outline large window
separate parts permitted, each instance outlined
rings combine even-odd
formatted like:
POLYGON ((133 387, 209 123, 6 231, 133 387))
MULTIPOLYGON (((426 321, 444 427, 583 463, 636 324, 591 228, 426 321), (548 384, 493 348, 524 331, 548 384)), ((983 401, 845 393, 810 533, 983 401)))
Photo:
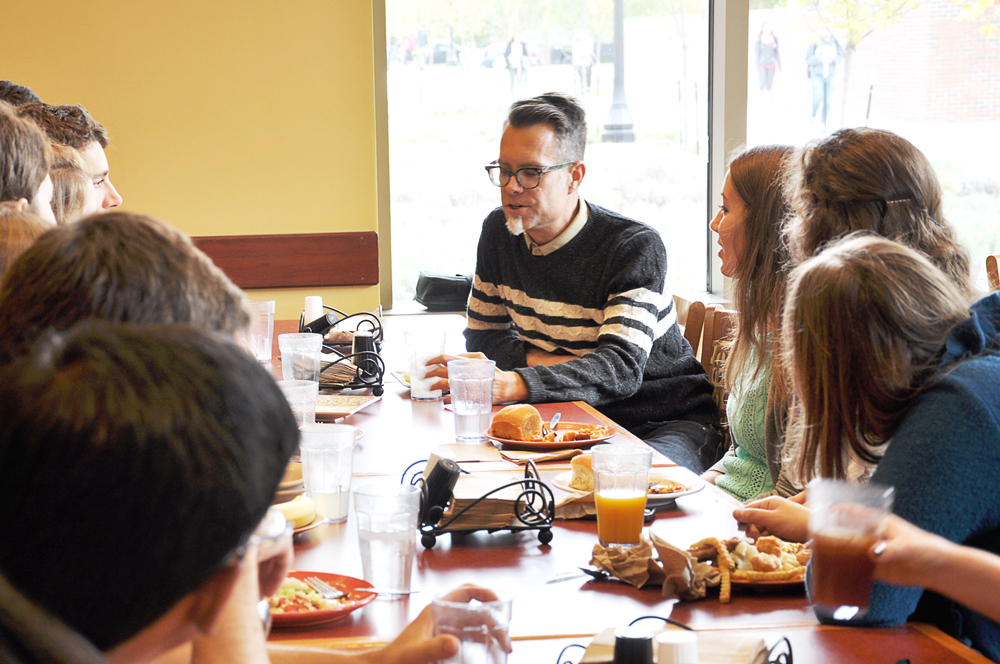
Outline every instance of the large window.
POLYGON ((945 213, 972 256, 973 275, 985 288, 985 257, 1000 252, 1000 133, 1000 36, 981 29, 993 15, 970 21, 958 0, 780 0, 758 0, 749 13, 748 144, 778 143, 799 145, 842 127, 869 126, 890 130, 910 140, 929 157, 945 189, 945 213), (807 55, 819 51, 816 61, 828 60, 830 65, 807 71, 807 55), (824 98, 830 110, 824 122, 824 98))
POLYGON ((587 174, 580 192, 588 200, 647 223, 659 230, 666 246, 672 289, 705 291, 707 270, 708 0, 655 0, 624 2, 624 98, 633 123, 634 142, 608 142, 605 127, 614 97, 614 0, 550 0, 546 2, 466 0, 386 0, 393 291, 395 303, 411 300, 420 270, 468 274, 474 272, 476 247, 483 219, 499 202, 499 190, 489 183, 483 165, 497 158, 502 121, 512 100, 555 90, 576 94, 584 103, 588 116, 587 174))

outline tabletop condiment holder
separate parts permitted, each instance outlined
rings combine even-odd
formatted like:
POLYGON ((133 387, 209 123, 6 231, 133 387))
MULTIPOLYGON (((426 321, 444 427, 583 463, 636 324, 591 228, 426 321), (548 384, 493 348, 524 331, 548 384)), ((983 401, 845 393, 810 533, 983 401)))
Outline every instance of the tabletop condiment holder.
POLYGON ((300 317, 300 332, 310 332, 325 335, 335 326, 352 333, 352 343, 337 343, 325 341, 323 347, 324 352, 335 357, 332 361, 325 358, 321 361, 320 387, 336 389, 372 389, 374 396, 381 396, 384 391, 385 364, 380 355, 383 333, 381 321, 377 315, 367 312, 349 314, 327 305, 323 305, 324 315, 307 322, 305 310, 300 317))
MULTIPOLYGON (((537 468, 530 459, 526 465, 523 478, 499 486, 479 497, 452 514, 448 514, 447 510, 453 498, 452 492, 461 471, 455 462, 449 459, 439 459, 426 479, 422 472, 411 476, 410 483, 421 486, 423 494, 423 507, 418 528, 421 534, 421 543, 427 550, 434 547, 438 536, 447 533, 458 533, 463 534, 485 530, 490 533, 504 531, 538 530, 538 540, 543 545, 551 542, 553 535, 551 529, 555 516, 555 501, 553 492, 540 478, 537 468), (464 515, 495 495, 513 488, 520 492, 514 501, 510 524, 502 527, 471 528, 461 523, 464 515)), ((406 481, 407 474, 413 466, 424 462, 416 462, 404 471, 402 481, 406 481)))

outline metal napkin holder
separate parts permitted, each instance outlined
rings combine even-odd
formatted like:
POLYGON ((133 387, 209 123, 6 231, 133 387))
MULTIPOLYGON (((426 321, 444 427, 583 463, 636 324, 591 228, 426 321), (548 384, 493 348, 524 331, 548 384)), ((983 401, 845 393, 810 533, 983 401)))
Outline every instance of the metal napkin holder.
MULTIPOLYGON (((353 325, 354 329, 348 331, 370 333, 373 341, 374 349, 356 350, 353 344, 323 343, 323 351, 336 357, 333 361, 322 360, 320 381, 321 387, 333 389, 371 389, 374 396, 381 396, 384 392, 385 364, 379 353, 383 338, 383 330, 381 320, 377 315, 367 312, 348 314, 336 308, 324 305, 324 309, 334 313, 337 318, 321 333, 325 335, 335 324, 342 330, 353 325), (323 381, 323 373, 338 364, 349 362, 355 366, 350 379, 345 382, 323 381)), ((300 332, 314 331, 307 327, 311 323, 304 320, 304 311, 300 319, 300 332)))
MULTIPOLYGON (((428 483, 421 471, 412 475, 409 483, 419 486, 422 492, 422 505, 420 522, 418 528, 421 534, 421 543, 427 550, 434 547, 438 536, 447 533, 465 534, 484 530, 488 532, 538 530, 538 540, 543 546, 551 542, 553 535, 551 529, 555 516, 555 499, 551 488, 541 480, 536 465, 528 459, 524 473, 524 477, 491 490, 456 513, 445 518, 445 512, 452 499, 449 491, 446 500, 438 500, 441 504, 430 504, 428 483), (521 492, 513 504, 513 516, 517 519, 507 526, 492 528, 466 528, 456 525, 464 513, 493 495, 511 487, 520 487, 521 492)), ((406 483, 407 473, 423 461, 413 463, 404 472, 400 482, 406 483)))

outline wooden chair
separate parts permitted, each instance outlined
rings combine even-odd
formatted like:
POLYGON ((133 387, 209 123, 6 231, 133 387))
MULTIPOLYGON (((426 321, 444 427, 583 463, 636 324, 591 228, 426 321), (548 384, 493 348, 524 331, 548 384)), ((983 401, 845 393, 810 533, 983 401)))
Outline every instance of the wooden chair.
POLYGON ((706 308, 703 326, 699 357, 707 373, 712 376, 712 362, 713 354, 716 354, 716 342, 727 338, 736 324, 736 311, 719 307, 713 305, 706 308))
POLYGON ((998 269, 998 262, 1000 262, 1000 255, 991 255, 986 258, 987 276, 988 274, 989 287, 991 291, 996 291, 1000 290, 1000 269, 998 269))
POLYGON ((684 336, 690 344, 695 355, 697 356, 702 333, 706 310, 706 305, 700 301, 689 301, 681 296, 673 295, 679 324, 682 328, 684 336))

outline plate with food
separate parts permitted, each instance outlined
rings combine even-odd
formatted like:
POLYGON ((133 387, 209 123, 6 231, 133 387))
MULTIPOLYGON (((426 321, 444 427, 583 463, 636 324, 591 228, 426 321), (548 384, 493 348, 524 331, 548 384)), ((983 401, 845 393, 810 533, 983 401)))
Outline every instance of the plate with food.
POLYGON ((375 599, 376 593, 351 593, 356 589, 373 587, 367 581, 337 574, 302 571, 291 571, 276 594, 268 598, 274 627, 316 625, 342 620, 352 613, 375 599), (337 589, 348 594, 338 600, 329 600, 305 583, 306 577, 316 577, 337 589))
POLYGON ((610 438, 617 433, 611 428, 597 423, 559 422, 553 430, 547 430, 537 409, 527 403, 505 407, 496 413, 486 437, 507 447, 531 450, 575 449, 584 449, 610 438))
POLYGON ((773 536, 759 537, 756 542, 752 543, 742 538, 733 538, 726 540, 707 538, 691 546, 687 551, 697 560, 707 562, 725 573, 722 583, 723 590, 720 594, 720 602, 725 603, 729 601, 726 585, 761 590, 773 590, 803 587, 806 567, 812 551, 804 544, 785 541, 773 536))
MULTIPOLYGON (((653 468, 650 472, 649 490, 647 494, 647 507, 662 506, 682 496, 689 495, 701 490, 706 482, 697 476, 685 475, 676 467, 669 468, 653 468)), ((571 459, 572 470, 557 475, 553 480, 553 485, 564 491, 583 494, 592 493, 594 489, 594 483, 592 467, 592 454, 585 453, 571 459)))
POLYGON ((278 510, 282 512, 293 526, 295 534, 311 530, 324 523, 325 517, 317 513, 315 500, 306 495, 302 494, 289 501, 274 505, 278 510))

